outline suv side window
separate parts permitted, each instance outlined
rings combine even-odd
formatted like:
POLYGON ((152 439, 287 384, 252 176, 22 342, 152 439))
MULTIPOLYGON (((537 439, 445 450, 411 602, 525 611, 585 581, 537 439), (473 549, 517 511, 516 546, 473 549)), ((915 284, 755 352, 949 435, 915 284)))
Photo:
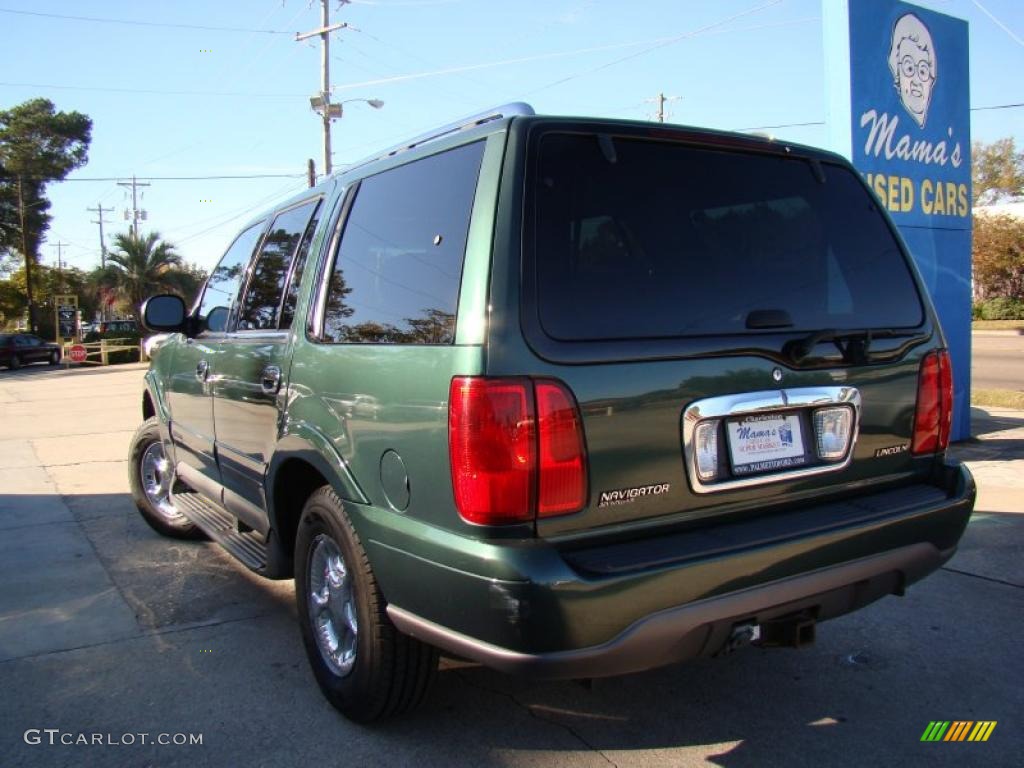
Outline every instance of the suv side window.
POLYGON ((199 332, 224 332, 232 304, 237 297, 240 285, 256 244, 263 229, 263 222, 256 224, 242 232, 234 241, 211 274, 205 287, 197 316, 199 332))
MULTIPOLYGON (((308 247, 308 242, 303 236, 307 230, 311 215, 320 200, 312 200, 282 212, 275 218, 255 260, 251 274, 242 299, 237 330, 270 330, 278 328, 278 318, 287 275, 294 258, 299 252, 300 240, 308 247)), ((287 323, 282 323, 281 328, 289 328, 291 320, 290 314, 287 323)))
POLYGON ((347 219, 328 288, 323 335, 325 341, 356 343, 448 344, 454 342, 455 320, 464 254, 484 143, 476 142, 406 164, 362 180, 347 219))

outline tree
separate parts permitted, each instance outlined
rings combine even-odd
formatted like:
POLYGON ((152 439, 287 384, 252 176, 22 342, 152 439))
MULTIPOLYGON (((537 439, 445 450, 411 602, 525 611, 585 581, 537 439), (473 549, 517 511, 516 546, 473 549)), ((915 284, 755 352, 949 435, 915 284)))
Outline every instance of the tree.
POLYGON ((1024 300, 1024 220, 1005 215, 978 215, 974 217, 972 251, 975 294, 978 299, 1004 298, 1024 300))
POLYGON ((0 110, 0 254, 9 255, 12 250, 20 252, 26 273, 27 300, 31 324, 35 327, 32 291, 32 269, 38 262, 38 249, 50 221, 45 190, 47 183, 64 179, 70 172, 86 163, 92 125, 90 118, 78 112, 58 112, 48 99, 39 98, 30 100, 8 110, 0 110))
POLYGON ((974 142, 972 146, 972 164, 973 198, 974 205, 982 205, 994 203, 1005 197, 1014 197, 1024 194, 1024 153, 1016 151, 1014 138, 1004 138, 989 144, 974 142))
POLYGON ((130 304, 137 318, 143 301, 154 294, 170 292, 188 298, 189 293, 195 294, 195 275, 183 267, 182 259, 169 242, 160 240, 159 233, 155 232, 137 236, 130 232, 115 235, 113 249, 107 256, 107 270, 101 282, 113 290, 118 297, 130 304))

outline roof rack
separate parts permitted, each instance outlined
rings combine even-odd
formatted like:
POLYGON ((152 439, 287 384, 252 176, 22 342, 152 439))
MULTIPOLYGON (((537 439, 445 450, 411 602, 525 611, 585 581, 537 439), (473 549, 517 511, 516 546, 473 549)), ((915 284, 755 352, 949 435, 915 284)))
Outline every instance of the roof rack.
POLYGON ((532 106, 524 102, 513 102, 493 108, 477 114, 466 117, 432 130, 396 145, 384 151, 361 160, 345 168, 345 172, 378 160, 393 156, 452 134, 507 117, 518 116, 530 116, 536 114, 532 106))

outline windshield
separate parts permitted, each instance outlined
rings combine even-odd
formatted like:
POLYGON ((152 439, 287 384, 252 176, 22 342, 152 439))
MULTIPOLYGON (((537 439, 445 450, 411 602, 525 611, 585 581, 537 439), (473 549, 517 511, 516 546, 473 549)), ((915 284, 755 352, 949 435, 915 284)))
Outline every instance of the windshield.
POLYGON ((644 139, 553 133, 542 137, 535 169, 532 235, 541 326, 550 337, 562 340, 624 339, 747 333, 758 325, 750 318, 777 310, 786 330, 916 327, 924 319, 921 301, 905 258, 873 199, 852 172, 842 166, 791 157, 703 148, 644 139))

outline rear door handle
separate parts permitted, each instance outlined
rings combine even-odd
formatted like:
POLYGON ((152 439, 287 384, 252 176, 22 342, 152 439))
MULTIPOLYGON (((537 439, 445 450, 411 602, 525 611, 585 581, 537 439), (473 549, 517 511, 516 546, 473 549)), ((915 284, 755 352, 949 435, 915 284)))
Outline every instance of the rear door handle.
POLYGON ((272 395, 277 393, 280 387, 281 381, 281 371, 279 367, 275 365, 268 365, 263 370, 261 376, 261 389, 266 394, 272 395))
POLYGON ((195 372, 196 378, 200 381, 204 381, 207 379, 209 372, 209 363, 205 360, 200 360, 197 364, 195 372))

